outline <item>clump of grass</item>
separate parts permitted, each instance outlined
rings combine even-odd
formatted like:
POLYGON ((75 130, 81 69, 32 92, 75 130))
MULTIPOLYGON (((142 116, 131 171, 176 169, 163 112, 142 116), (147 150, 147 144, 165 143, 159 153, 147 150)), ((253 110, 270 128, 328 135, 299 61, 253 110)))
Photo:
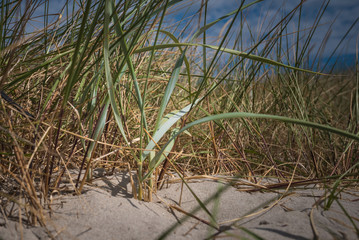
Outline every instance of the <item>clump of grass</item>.
POLYGON ((48 11, 49 1, 29 6, 21 2, 3 1, 1 7, 1 77, 0 88, 2 95, 0 167, 4 190, 1 195, 5 205, 14 202, 24 209, 29 221, 44 224, 43 208, 52 192, 57 191, 62 184, 62 177, 74 169, 78 169, 78 177, 72 178, 74 191, 80 193, 86 181, 92 181, 92 169, 101 167, 108 171, 129 166, 137 171, 138 184, 135 196, 141 200, 151 200, 151 194, 161 182, 166 171, 172 169, 181 173, 188 171, 198 174, 225 174, 241 176, 255 182, 263 176, 273 176, 286 183, 293 175, 295 180, 332 180, 350 178, 357 182, 357 167, 353 167, 359 155, 358 136, 359 109, 357 72, 346 72, 340 76, 323 71, 317 66, 311 68, 304 63, 310 54, 310 42, 326 6, 319 10, 317 19, 307 34, 298 31, 291 34, 288 27, 295 16, 301 17, 302 2, 257 36, 252 35, 250 48, 245 50, 242 44, 245 12, 261 2, 241 3, 234 10, 213 21, 208 20, 208 3, 204 2, 191 19, 182 19, 172 25, 168 23, 172 12, 183 6, 177 1, 108 1, 67 2, 52 23, 48 11), (41 17, 46 27, 31 33, 26 32, 28 24, 33 20, 36 8, 45 10, 41 17), (211 42, 206 37, 212 27, 220 25, 225 21, 219 38, 211 42), (288 33, 297 37, 297 44, 288 48, 288 33), (296 51, 296 59, 291 59, 291 51, 296 51), (240 26, 238 33, 235 26, 240 26))

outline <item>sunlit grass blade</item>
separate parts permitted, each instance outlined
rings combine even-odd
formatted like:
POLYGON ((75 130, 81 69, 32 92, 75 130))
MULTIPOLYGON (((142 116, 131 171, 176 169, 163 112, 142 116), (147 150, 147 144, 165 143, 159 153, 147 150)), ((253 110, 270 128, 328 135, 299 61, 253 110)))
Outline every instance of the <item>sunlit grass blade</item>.
MULTIPOLYGON (((161 155, 163 154, 164 150, 169 142, 183 132, 189 129, 194 126, 211 121, 221 120, 225 119, 246 118, 252 118, 267 119, 276 120, 288 123, 296 124, 300 125, 330 132, 358 141, 359 141, 359 135, 354 134, 343 130, 328 126, 320 124, 302 120, 294 119, 286 117, 272 115, 251 113, 241 112, 235 112, 231 113, 225 113, 216 115, 208 116, 190 123, 178 131, 178 133, 171 137, 169 141, 164 146, 156 155, 152 161, 156 163, 154 168, 148 170, 151 174, 157 166, 158 167, 161 163, 159 160, 161 155)), ((149 177, 148 173, 145 177, 149 177)))
MULTIPOLYGON (((174 111, 168 114, 160 121, 158 129, 153 136, 152 139, 145 148, 147 150, 152 150, 168 130, 190 110, 198 101, 198 99, 195 104, 190 104, 180 110, 174 111)), ((143 160, 147 157, 150 152, 151 151, 144 151, 143 154, 143 160)))

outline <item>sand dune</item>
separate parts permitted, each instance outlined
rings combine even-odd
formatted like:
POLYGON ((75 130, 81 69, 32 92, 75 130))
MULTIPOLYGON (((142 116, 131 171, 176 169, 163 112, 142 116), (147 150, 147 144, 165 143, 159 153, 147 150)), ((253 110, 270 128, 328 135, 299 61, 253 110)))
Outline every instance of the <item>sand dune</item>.
MULTIPOLYGON (((128 174, 124 173, 118 173, 112 176, 98 179, 85 187, 84 192, 80 197, 70 194, 54 197, 51 217, 48 221, 48 228, 52 236, 57 239, 157 239, 164 236, 166 231, 175 226, 177 227, 167 235, 167 239, 200 239, 213 238, 236 239, 236 237, 246 237, 253 240, 255 236, 265 239, 313 239, 316 235, 321 239, 357 239, 355 228, 338 203, 334 202, 329 210, 324 211, 323 207, 326 202, 320 200, 326 192, 314 186, 292 189, 284 194, 285 190, 278 192, 255 192, 251 193, 238 190, 224 183, 210 179, 203 179, 191 180, 188 184, 202 202, 206 203, 207 209, 215 220, 211 222, 211 217, 203 209, 193 212, 199 205, 187 187, 183 185, 183 191, 181 201, 181 182, 165 184, 164 188, 156 193, 152 202, 145 202, 134 199, 131 194, 131 187, 128 174), (223 191, 219 198, 208 199, 219 190, 223 191), (186 220, 182 219, 190 214, 195 215, 186 220)), ((359 192, 353 191, 339 194, 340 202, 357 226, 359 224, 359 192)), ((20 239, 20 227, 18 223, 1 217, 0 239, 20 239)), ((44 228, 24 226, 22 230, 24 239, 48 239, 49 237, 44 228)))

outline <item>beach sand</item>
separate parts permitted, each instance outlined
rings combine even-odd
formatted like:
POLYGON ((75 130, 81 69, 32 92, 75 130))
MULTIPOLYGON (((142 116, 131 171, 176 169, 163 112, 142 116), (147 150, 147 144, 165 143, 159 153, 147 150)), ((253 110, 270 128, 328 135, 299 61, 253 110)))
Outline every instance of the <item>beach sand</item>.
MULTIPOLYGON (((164 184, 163 188, 153 195, 153 202, 139 201, 133 198, 129 175, 123 171, 110 176, 101 177, 85 187, 82 195, 65 194, 53 196, 51 207, 51 216, 47 221, 48 232, 43 227, 28 227, 23 224, 22 228, 15 220, 5 218, 0 214, 0 239, 21 239, 21 233, 24 239, 47 239, 51 236, 56 239, 158 239, 165 236, 166 231, 176 226, 165 238, 170 239, 236 239, 242 237, 255 240, 255 236, 265 239, 314 239, 316 235, 320 239, 358 239, 355 227, 335 200, 328 211, 323 208, 328 200, 321 201, 326 192, 314 185, 297 187, 288 191, 283 189, 272 192, 254 192, 240 191, 236 188, 217 180, 206 178, 190 180, 188 184, 191 189, 202 202, 206 204, 209 213, 198 207, 199 203, 184 184, 181 198, 181 191, 182 185, 180 181, 170 181, 164 184), (219 191, 223 191, 219 197, 211 197, 219 191), (184 218, 191 214, 195 216, 184 218), (216 221, 211 221, 211 216, 216 221), (197 212, 192 211, 199 208, 197 212)), ((338 194, 340 203, 351 217, 355 224, 359 227, 359 192, 352 190, 338 194)))

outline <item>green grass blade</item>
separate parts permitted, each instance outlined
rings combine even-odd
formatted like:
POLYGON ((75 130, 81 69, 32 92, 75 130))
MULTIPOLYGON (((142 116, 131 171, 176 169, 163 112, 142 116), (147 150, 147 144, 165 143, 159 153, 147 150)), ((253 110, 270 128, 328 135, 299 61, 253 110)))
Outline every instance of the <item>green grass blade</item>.
MULTIPOLYGON (((231 113, 226 113, 205 117, 190 123, 184 127, 175 135, 168 140, 170 141, 176 137, 183 132, 196 125, 212 121, 227 119, 244 118, 252 118, 265 119, 278 120, 278 121, 300 125, 330 132, 355 140, 359 142, 359 135, 347 132, 343 130, 328 126, 312 122, 296 119, 285 117, 273 115, 252 113, 242 112, 235 112, 231 113)), ((155 168, 159 166, 161 163, 159 159, 162 154, 168 143, 168 141, 161 150, 161 151, 157 153, 153 160, 157 164, 155 164, 154 168, 149 169, 149 173, 153 172, 155 168)), ((149 177, 148 173, 145 177, 149 177)))
POLYGON ((170 79, 166 86, 165 92, 161 102, 159 111, 158 112, 156 128, 154 129, 157 129, 159 125, 162 118, 162 116, 167 106, 173 91, 175 87, 178 80, 180 71, 183 63, 184 61, 186 49, 181 53, 181 54, 179 58, 176 63, 174 68, 170 79))
MULTIPOLYGON (((81 45, 83 40, 85 36, 85 30, 90 12, 90 9, 92 1, 90 0, 86 2, 86 6, 85 10, 83 14, 81 26, 73 56, 72 57, 71 66, 69 70, 69 77, 66 83, 66 85, 64 91, 63 104, 63 108, 66 104, 71 92, 74 85, 77 80, 77 75, 79 72, 77 68, 78 68, 79 61, 79 57, 81 53, 81 45)), ((87 35, 87 39, 91 36, 87 35)))
POLYGON ((109 46, 109 29, 110 17, 112 13, 111 5, 110 4, 110 0, 107 0, 105 4, 105 12, 104 33, 104 53, 103 58, 104 56, 105 75, 108 91, 109 96, 111 104, 111 105, 115 118, 117 124, 123 137, 127 144, 129 144, 129 143, 126 136, 120 114, 117 105, 115 97, 115 89, 113 85, 112 75, 111 74, 110 64, 109 57, 110 59, 109 46))
MULTIPOLYGON (((174 145, 175 141, 175 139, 172 139, 169 143, 165 148, 164 150, 164 154, 161 155, 159 161, 164 161, 166 157, 167 157, 169 153, 172 149, 174 145)), ((179 128, 176 128, 172 130, 171 135, 170 137, 174 136, 179 130, 179 128)), ((150 160, 149 165, 149 167, 150 169, 154 167, 155 163, 155 162, 150 160)), ((153 142, 153 140, 150 141, 153 142)))
MULTIPOLYGON (((151 140, 145 148, 147 150, 152 150, 164 135, 167 131, 191 109, 194 105, 198 103, 199 99, 194 104, 190 104, 180 110, 173 111, 165 116, 160 122, 158 129, 155 133, 153 137, 152 136, 153 140, 151 140)), ((143 160, 147 157, 150 152, 151 151, 144 151, 143 154, 143 160)))

